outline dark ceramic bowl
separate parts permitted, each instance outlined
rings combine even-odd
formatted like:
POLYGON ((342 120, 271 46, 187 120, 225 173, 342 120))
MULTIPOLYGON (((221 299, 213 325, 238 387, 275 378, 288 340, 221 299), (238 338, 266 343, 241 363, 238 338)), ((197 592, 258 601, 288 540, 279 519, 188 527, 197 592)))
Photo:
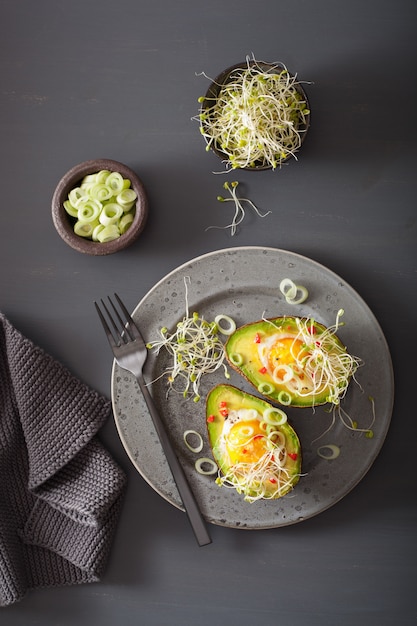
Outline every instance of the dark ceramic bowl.
POLYGON ((58 233, 67 244, 79 252, 91 255, 106 255, 118 252, 130 246, 139 236, 145 225, 148 212, 148 203, 143 184, 134 171, 125 165, 116 161, 107 159, 98 159, 83 162, 75 166, 66 173, 58 183, 52 198, 52 214, 53 222, 58 233), (116 239, 102 243, 90 240, 78 235, 74 231, 75 220, 66 211, 63 204, 68 198, 69 192, 78 185, 85 176, 96 173, 102 170, 107 170, 117 172, 131 181, 131 188, 136 192, 137 196, 134 219, 127 231, 116 239))
MULTIPOLYGON (((286 70, 284 65, 277 63, 269 63, 257 61, 244 61, 246 62, 236 64, 226 69, 217 76, 211 83, 204 97, 201 107, 201 112, 206 114, 210 117, 211 112, 210 110, 223 87, 233 80, 233 74, 236 70, 245 69, 249 67, 256 67, 266 73, 274 73, 279 74, 282 70, 286 70)), ((300 122, 296 129, 300 132, 301 144, 299 150, 305 138, 310 125, 310 112, 305 117, 305 122, 300 122)), ((214 141, 210 146, 211 150, 224 162, 229 162, 229 157, 214 141)), ((272 164, 260 162, 251 167, 246 167, 238 168, 250 171, 255 171, 272 169, 272 164)), ((308 111, 310 109, 308 99, 304 89, 300 84, 295 82, 294 87, 306 103, 308 111)), ((291 159, 291 154, 280 160, 280 164, 291 159)), ((204 131, 204 119, 201 123, 204 131)))

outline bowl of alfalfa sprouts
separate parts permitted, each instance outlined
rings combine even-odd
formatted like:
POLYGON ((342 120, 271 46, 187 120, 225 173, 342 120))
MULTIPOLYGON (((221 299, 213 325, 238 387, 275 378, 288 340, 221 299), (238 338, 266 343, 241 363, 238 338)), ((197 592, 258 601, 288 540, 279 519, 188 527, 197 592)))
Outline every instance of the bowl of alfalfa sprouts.
POLYGON ((234 65, 223 71, 211 82, 205 95, 199 98, 200 108, 197 118, 200 123, 200 131, 206 142, 206 150, 214 152, 223 162, 227 169, 262 170, 279 168, 291 158, 296 159, 310 126, 310 108, 306 93, 297 76, 290 73, 284 64, 263 62, 247 57, 245 62, 234 65))

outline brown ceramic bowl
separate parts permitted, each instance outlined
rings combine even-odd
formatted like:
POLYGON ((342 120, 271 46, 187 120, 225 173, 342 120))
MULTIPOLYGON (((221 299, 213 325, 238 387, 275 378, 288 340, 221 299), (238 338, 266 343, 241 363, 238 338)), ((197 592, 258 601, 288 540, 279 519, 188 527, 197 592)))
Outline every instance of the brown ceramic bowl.
POLYGON ((98 159, 83 162, 75 166, 66 173, 58 183, 52 198, 52 214, 53 222, 58 233, 68 245, 79 252, 91 255, 106 255, 118 252, 130 246, 139 236, 145 225, 148 212, 148 203, 143 184, 135 172, 125 165, 117 161, 106 159, 98 159), (134 219, 127 231, 116 239, 102 243, 90 240, 78 235, 74 231, 75 220, 66 211, 63 204, 71 190, 77 186, 86 175, 97 173, 102 170, 106 170, 118 172, 124 177, 131 181, 131 187, 136 192, 137 196, 134 219))
MULTIPOLYGON (((217 98, 222 88, 233 80, 237 71, 255 67, 263 72, 279 74, 281 71, 286 69, 285 66, 279 63, 268 63, 260 61, 244 61, 246 62, 236 64, 226 69, 217 76, 211 83, 204 97, 201 107, 201 113, 205 114, 209 117, 214 114, 211 111, 213 103, 217 98)), ((296 129, 300 132, 301 140, 301 144, 299 150, 305 138, 310 125, 310 112, 305 117, 305 122, 300 122, 296 129)), ((229 155, 221 149, 221 147, 214 141, 210 146, 211 150, 225 163, 229 163, 229 155)), ((272 169, 272 165, 264 162, 256 162, 253 166, 249 166, 240 168, 248 171, 256 171, 272 169)), ((308 109, 310 109, 308 99, 304 89, 297 81, 293 86, 306 103, 308 109)), ((278 167, 283 163, 291 159, 291 154, 280 160, 278 167)), ((203 131, 205 123, 204 119, 201 123, 203 131)))

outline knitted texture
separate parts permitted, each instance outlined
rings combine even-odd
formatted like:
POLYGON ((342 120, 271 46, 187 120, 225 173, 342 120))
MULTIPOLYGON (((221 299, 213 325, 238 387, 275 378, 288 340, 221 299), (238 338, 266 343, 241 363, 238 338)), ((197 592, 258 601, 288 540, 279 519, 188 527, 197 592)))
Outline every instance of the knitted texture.
POLYGON ((126 480, 124 474, 96 436, 111 411, 110 402, 76 378, 62 365, 16 330, 0 312, 0 607, 20 600, 29 588, 95 582, 99 580, 107 560, 118 521, 126 480))

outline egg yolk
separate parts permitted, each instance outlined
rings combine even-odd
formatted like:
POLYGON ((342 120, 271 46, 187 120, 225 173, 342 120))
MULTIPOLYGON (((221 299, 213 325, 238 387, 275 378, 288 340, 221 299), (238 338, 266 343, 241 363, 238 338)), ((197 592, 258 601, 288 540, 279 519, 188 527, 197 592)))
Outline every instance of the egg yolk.
POLYGON ((267 452, 265 433, 261 430, 259 420, 246 420, 235 423, 231 428, 226 439, 226 446, 229 456, 231 464, 242 463, 255 463, 267 452))
MULTIPOLYGON (((289 365, 293 364, 303 349, 303 342, 298 339, 294 339, 290 337, 285 337, 277 340, 272 346, 268 354, 268 363, 271 370, 273 371, 280 365, 289 365)), ((283 372, 281 376, 278 370, 277 377, 282 378, 284 374, 283 372)))

